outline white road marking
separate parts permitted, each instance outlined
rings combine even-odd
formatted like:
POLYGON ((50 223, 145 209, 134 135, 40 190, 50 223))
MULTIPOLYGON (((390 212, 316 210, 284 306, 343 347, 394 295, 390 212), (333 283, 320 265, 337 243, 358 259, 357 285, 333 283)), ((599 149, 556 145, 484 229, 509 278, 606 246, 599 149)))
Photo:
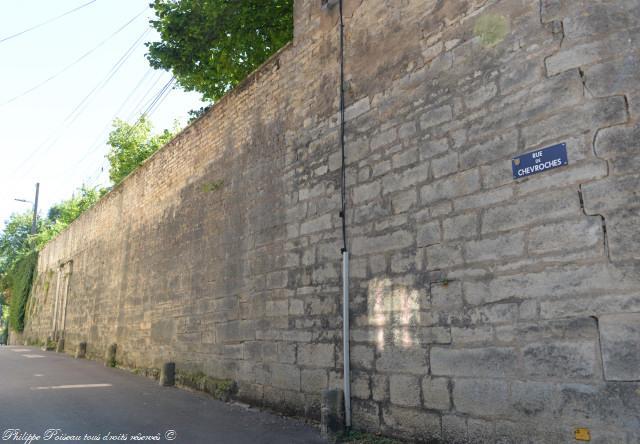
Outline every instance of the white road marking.
POLYGON ((30 349, 19 348, 17 349, 11 349, 11 351, 16 352, 28 352, 32 350, 30 349))
POLYGON ((53 386, 35 387, 31 387, 31 390, 54 390, 65 389, 88 388, 92 388, 111 387, 113 384, 80 384, 76 385, 67 385, 53 386))
POLYGON ((32 354, 24 354, 20 356, 22 356, 28 358, 44 358, 46 357, 42 355, 32 354))
POLYGON ((34 377, 42 377, 45 375, 41 374, 34 374, 34 377))

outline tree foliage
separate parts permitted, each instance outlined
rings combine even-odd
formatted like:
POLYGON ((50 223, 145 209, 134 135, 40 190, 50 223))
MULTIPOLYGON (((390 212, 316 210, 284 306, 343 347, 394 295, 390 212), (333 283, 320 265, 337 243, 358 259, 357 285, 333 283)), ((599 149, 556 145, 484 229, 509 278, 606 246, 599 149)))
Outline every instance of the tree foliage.
MULTIPOLYGON (((32 211, 11 215, 6 222, 4 230, 0 234, 0 302, 9 305, 8 318, 11 329, 15 331, 22 331, 24 327, 26 307, 31 290, 37 262, 38 252, 48 242, 55 237, 82 214, 93 206, 109 189, 83 186, 72 197, 51 207, 47 213, 47 217, 38 219, 36 235, 31 235, 32 211)), ((167 130, 158 135, 151 135, 151 124, 144 115, 136 124, 131 125, 121 120, 114 121, 114 130, 110 133, 108 143, 112 146, 108 157, 111 165, 110 177, 114 184, 118 183, 147 158, 174 136, 174 132, 167 130)), ((0 337, 3 331, 0 327, 0 337)))
POLYGON ((191 123, 198 119, 208 111, 211 107, 211 105, 207 105, 209 106, 203 106, 196 110, 190 110, 188 113, 189 118, 187 123, 191 123))
MULTIPOLYGON (((30 260, 35 251, 33 238, 30 234, 32 225, 32 212, 26 212, 18 214, 12 214, 6 222, 4 231, 0 234, 0 289, 1 293, 0 300, 3 305, 3 316, 5 327, 10 324, 13 329, 19 331, 23 328, 26 303, 31 287, 32 271, 25 266, 30 260), (28 288, 23 287, 28 280, 28 288), (9 304, 9 311, 4 304, 9 304)), ((5 330, 0 335, 4 336, 5 330)))
MULTIPOLYGON (((38 219, 36 235, 31 235, 32 219, 32 211, 12 215, 6 222, 4 230, 0 234, 0 301, 9 305, 8 316, 10 328, 16 331, 22 331, 24 327, 25 315, 28 299, 31 292, 37 262, 38 252, 46 243, 55 237, 82 214, 93 206, 109 189, 83 186, 72 197, 51 207, 47 213, 47 217, 38 219)), ((110 177, 114 184, 118 183, 147 158, 174 136, 174 132, 167 130, 158 135, 151 135, 151 124, 144 115, 136 124, 131 125, 121 120, 114 121, 114 130, 110 133, 108 143, 112 146, 108 157, 111 165, 110 177)))
POLYGON ((24 327, 25 313, 29 296, 31 291, 39 250, 85 211, 95 204, 106 191, 105 189, 91 188, 83 186, 73 197, 55 205, 49 210, 47 218, 38 220, 37 231, 35 235, 30 234, 32 223, 32 213, 28 212, 12 215, 6 223, 5 228, 0 236, 0 301, 9 305, 8 316, 8 323, 13 331, 22 331, 24 327))
POLYGON ((119 183, 145 160, 161 147, 172 139, 177 131, 177 126, 173 131, 165 130, 160 135, 151 135, 152 127, 150 120, 145 116, 142 116, 137 123, 132 125, 120 119, 116 119, 113 124, 113 129, 109 135, 108 142, 111 148, 107 156, 110 166, 109 175, 110 179, 114 185, 119 183))
MULTIPOLYGON (((30 241, 30 234, 32 226, 32 211, 22 213, 12 214, 6 222, 4 230, 0 235, 0 277, 4 275, 20 258, 28 253, 32 248, 30 241)), ((41 220, 38 225, 41 225, 41 220)))
POLYGON ((8 335, 9 313, 9 308, 3 298, 2 298, 0 309, 0 344, 6 345, 8 341, 8 335))
POLYGON ((293 0, 154 0, 152 5, 158 18, 150 22, 160 35, 161 41, 147 44, 149 51, 147 58, 153 68, 171 70, 183 89, 200 91, 204 100, 215 101, 264 62, 267 58, 293 38, 293 0))
POLYGON ((88 187, 84 185, 70 198, 54 205, 49 209, 47 218, 42 222, 35 239, 36 247, 41 248, 49 241, 55 237, 84 212, 93 206, 108 190, 103 188, 93 187, 88 187))
POLYGON ((26 309, 29 296, 31 291, 37 263, 38 254, 36 250, 32 250, 15 262, 7 275, 7 289, 10 296, 9 326, 15 331, 22 332, 24 328, 26 309))

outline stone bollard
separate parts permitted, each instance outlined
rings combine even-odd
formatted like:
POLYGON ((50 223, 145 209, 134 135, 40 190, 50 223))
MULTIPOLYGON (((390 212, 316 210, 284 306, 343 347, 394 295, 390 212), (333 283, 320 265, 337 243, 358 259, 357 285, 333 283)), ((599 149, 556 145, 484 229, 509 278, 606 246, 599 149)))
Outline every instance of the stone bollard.
POLYGON ((159 382, 161 386, 175 386, 175 363, 171 362, 168 362, 163 364, 161 371, 159 382))
POLYGON ((57 353, 61 353, 64 352, 65 342, 66 341, 62 338, 60 338, 57 343, 56 350, 57 353))
POLYGON ((321 401, 321 435, 330 442, 335 442, 340 434, 344 432, 344 410, 343 391, 338 389, 322 390, 321 401))
POLYGON ((117 344, 113 343, 113 344, 109 345, 107 349, 107 352, 105 358, 105 366, 111 367, 115 367, 116 366, 116 362, 117 344))
POLYGON ((42 351, 49 351, 53 350, 53 346, 51 345, 55 342, 53 342, 53 338, 52 336, 48 336, 45 342, 42 347, 42 351))
POLYGON ((77 359, 82 359, 86 357, 87 343, 85 342, 80 342, 77 347, 75 355, 76 360, 77 359))

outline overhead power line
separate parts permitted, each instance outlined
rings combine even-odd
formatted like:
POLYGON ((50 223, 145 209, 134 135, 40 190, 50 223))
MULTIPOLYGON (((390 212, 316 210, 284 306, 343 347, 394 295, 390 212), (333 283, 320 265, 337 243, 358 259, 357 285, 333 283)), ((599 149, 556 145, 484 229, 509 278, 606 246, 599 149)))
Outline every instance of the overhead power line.
POLYGON ((143 116, 147 116, 154 112, 157 108, 164 100, 172 90, 173 85, 177 79, 173 76, 163 87, 156 97, 153 99, 144 112, 143 112, 135 125, 136 127, 143 116))
POLYGON ((127 116, 126 121, 130 121, 132 119, 136 116, 143 105, 146 101, 148 96, 155 88, 158 83, 163 77, 163 73, 161 71, 156 79, 147 90, 139 100, 137 104, 132 108, 131 113, 127 116))
POLYGON ((58 20, 72 13, 84 8, 97 1, 98 0, 92 0, 73 9, 72 9, 52 18, 28 28, 16 33, 0 39, 0 43, 2 43, 15 38, 26 33, 34 30, 58 20))
POLYGON ((154 69, 150 66, 143 76, 138 82, 133 89, 130 94, 128 94, 126 98, 115 113, 114 118, 115 118, 122 112, 125 107, 133 97, 134 95, 142 85, 149 75, 153 73, 154 69))
MULTIPOLYGON (((171 77, 167 83, 163 85, 161 89, 147 102, 144 110, 136 120, 130 127, 126 134, 126 138, 136 129, 141 122, 143 117, 151 115, 162 103, 171 92, 173 89, 172 87, 176 81, 175 77, 171 77)), ((72 173, 79 165, 83 163, 88 156, 101 146, 99 142, 103 139, 97 139, 94 143, 81 159, 68 170, 65 175, 72 173)), ((134 90, 140 85, 146 76, 146 73, 134 90)), ((125 99, 125 103, 129 100, 133 92, 125 99)), ((97 175, 102 171, 103 167, 101 167, 97 175)), ((135 107, 139 110, 139 105, 135 107)), ((157 83, 157 79, 153 84, 157 83)))
POLYGON ((78 118, 83 110, 91 100, 95 93, 103 89, 115 75, 133 53, 139 43, 149 31, 151 29, 147 28, 112 67, 107 74, 104 79, 94 86, 94 87, 82 100, 70 114, 71 117, 75 112, 76 114, 69 123, 69 125, 78 118))
POLYGON ((0 106, 5 106, 35 91, 56 78, 86 58, 122 31, 135 20, 145 12, 148 9, 146 8, 139 13, 115 31, 105 39, 98 43, 98 44, 71 63, 63 68, 59 71, 32 87, 11 98, 4 102, 0 103, 0 106))
MULTIPOLYGON (((104 139, 112 126, 113 122, 119 115, 126 105, 134 96, 136 92, 148 77, 155 69, 151 68, 150 67, 133 89, 127 96, 110 121, 108 122, 82 158, 74 166, 73 170, 82 163, 104 143, 104 139)), ((162 72, 158 75, 151 85, 132 109, 132 111, 126 119, 125 121, 129 121, 138 114, 143 115, 144 113, 140 111, 143 103, 144 103, 148 96, 162 78, 162 72)), ((166 85, 161 88, 161 89, 156 95, 161 94, 165 89, 166 85)), ((137 118, 133 125, 139 124, 140 118, 137 118)), ((147 104, 154 100, 156 96, 153 97, 147 104)))
MULTIPOLYGON (((74 169, 82 163, 93 153, 103 145, 106 136, 113 123, 113 120, 117 118, 120 113, 132 98, 135 93, 154 70, 154 69, 150 67, 132 90, 127 96, 109 122, 104 127, 85 154, 74 166, 74 167, 67 172, 71 173, 74 169)), ((159 76, 153 85, 161 78, 159 76)), ((135 108, 136 109, 140 108, 138 104, 135 108)))
POLYGON ((28 155, 26 159, 21 163, 16 172, 29 162, 34 156, 44 148, 50 149, 58 142, 66 130, 76 121, 88 104, 98 91, 102 90, 119 70, 133 53, 135 49, 144 36, 150 31, 147 28, 126 51, 114 65, 110 69, 104 78, 91 89, 65 118, 62 123, 62 127, 57 130, 58 131, 47 138, 47 139, 28 155))

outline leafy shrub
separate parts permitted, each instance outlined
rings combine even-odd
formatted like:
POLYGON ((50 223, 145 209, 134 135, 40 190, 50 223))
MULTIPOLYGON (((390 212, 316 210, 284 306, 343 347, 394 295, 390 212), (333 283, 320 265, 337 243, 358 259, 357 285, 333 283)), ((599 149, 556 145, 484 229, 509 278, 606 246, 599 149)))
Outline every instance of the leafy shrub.
POLYGON ((10 309, 9 324, 12 330, 18 332, 22 332, 24 328, 26 308, 29 296, 31 291, 36 269, 38 255, 36 251, 30 251, 18 260, 13 266, 6 277, 10 296, 10 309))

